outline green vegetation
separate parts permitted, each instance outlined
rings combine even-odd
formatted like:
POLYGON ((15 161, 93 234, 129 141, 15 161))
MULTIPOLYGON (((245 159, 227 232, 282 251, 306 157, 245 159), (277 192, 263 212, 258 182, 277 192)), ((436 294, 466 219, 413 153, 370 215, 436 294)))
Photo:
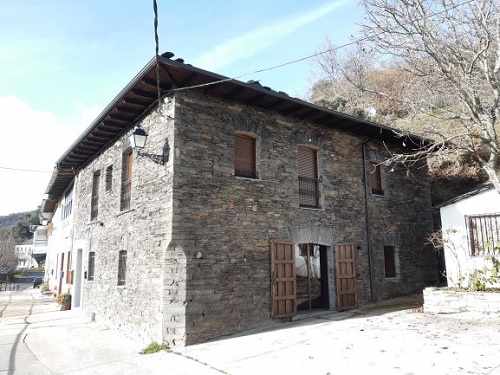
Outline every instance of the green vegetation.
POLYGON ((160 344, 156 342, 152 342, 140 353, 143 354, 150 354, 157 353, 157 352, 169 350, 169 346, 165 344, 160 344))
POLYGON ((61 305, 63 310, 67 310, 71 309, 71 294, 67 293, 65 293, 57 296, 57 300, 56 298, 57 303, 61 305))
POLYGON ((487 256, 487 259, 492 262, 492 266, 481 270, 476 270, 470 275, 469 280, 469 291, 484 291, 495 290, 498 286, 498 282, 500 279, 500 260, 496 257, 500 249, 496 248, 494 250, 494 255, 487 256))

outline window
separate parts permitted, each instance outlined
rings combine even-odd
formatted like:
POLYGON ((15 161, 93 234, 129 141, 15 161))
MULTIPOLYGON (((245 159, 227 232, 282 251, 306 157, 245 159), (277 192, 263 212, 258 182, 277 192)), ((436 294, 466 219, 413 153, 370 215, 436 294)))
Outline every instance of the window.
POLYGON ((73 189, 71 186, 71 188, 67 190, 64 196, 61 208, 61 217, 63 220, 70 216, 71 215, 72 207, 73 189))
POLYGON ((129 147, 122 155, 122 174, 121 185, 120 208, 121 211, 126 210, 130 208, 131 194, 131 189, 132 167, 132 151, 129 147))
POLYGON ((319 190, 318 169, 317 150, 310 147, 300 146, 298 148, 298 162, 297 160, 298 168, 299 192, 299 205, 302 207, 311 207, 315 208, 319 207, 319 190))
POLYGON ((88 281, 92 281, 94 280, 95 266, 95 252, 89 252, 88 257, 88 267, 87 272, 88 270, 87 279, 88 281))
POLYGON ((68 284, 72 284, 72 280, 71 263, 72 261, 71 252, 67 252, 67 256, 66 273, 66 283, 68 284))
POLYGON ((372 194, 379 195, 384 195, 384 192, 382 184, 382 167, 380 163, 376 161, 370 161, 369 164, 368 176, 368 180, 369 188, 372 194))
POLYGON ((240 134, 235 134, 234 159, 234 170, 235 176, 245 177, 252 178, 256 178, 256 141, 254 137, 248 135, 240 134))
POLYGON ((91 220, 97 219, 98 211, 99 189, 100 175, 100 171, 95 171, 93 177, 92 187, 91 206, 91 220))
POLYGON ((126 268, 127 252, 125 251, 120 251, 119 253, 118 274, 118 286, 125 285, 126 281, 126 268))
POLYGON ((385 278, 392 278, 396 277, 396 273, 395 252, 395 247, 393 246, 384 246, 384 250, 385 272, 385 278))
POLYGON ((113 166, 111 165, 106 168, 105 184, 105 188, 107 192, 111 191, 112 187, 113 168, 113 166))
POLYGON ((468 229, 470 249, 471 256, 477 256, 490 254, 494 254, 500 247, 500 213, 498 214, 477 215, 471 216, 466 216, 466 224, 468 229))

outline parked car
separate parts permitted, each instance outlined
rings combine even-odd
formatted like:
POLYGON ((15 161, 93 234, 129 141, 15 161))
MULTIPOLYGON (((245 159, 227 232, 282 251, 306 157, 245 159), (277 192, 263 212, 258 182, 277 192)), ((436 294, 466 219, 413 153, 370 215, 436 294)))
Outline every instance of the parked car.
POLYGON ((32 278, 33 284, 33 288, 35 288, 39 287, 42 283, 42 278, 38 277, 34 277, 32 278))

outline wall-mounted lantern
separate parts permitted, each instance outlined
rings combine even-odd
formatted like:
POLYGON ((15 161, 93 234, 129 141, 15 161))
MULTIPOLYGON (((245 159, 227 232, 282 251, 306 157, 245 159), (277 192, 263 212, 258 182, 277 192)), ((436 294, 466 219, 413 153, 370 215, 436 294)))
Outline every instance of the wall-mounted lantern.
POLYGON ((141 151, 145 146, 147 141, 148 135, 146 131, 142 127, 138 126, 133 131, 129 138, 131 147, 137 151, 137 155, 141 157, 145 157, 149 159, 158 164, 163 165, 168 162, 170 149, 167 138, 163 147, 163 154, 153 154, 141 151))

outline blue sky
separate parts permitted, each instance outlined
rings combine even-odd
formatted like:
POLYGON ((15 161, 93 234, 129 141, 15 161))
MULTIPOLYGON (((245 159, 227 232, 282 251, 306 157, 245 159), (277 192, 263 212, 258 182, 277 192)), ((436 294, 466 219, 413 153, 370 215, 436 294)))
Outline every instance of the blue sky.
MULTIPOLYGON (((3 72, 0 76, 0 110, 13 112, 14 107, 24 108, 19 117, 19 109, 11 115, 10 125, 24 138, 29 137, 33 127, 39 127, 33 132, 38 137, 28 142, 37 158, 23 156, 26 152, 18 147, 0 152, 0 166, 49 170, 74 137, 83 130, 98 113, 153 55, 152 1, 146 0, 125 1, 111 0, 102 1, 25 0, 4 2, 0 6, 0 66, 3 72)), ((320 49, 327 37, 335 43, 346 41, 356 30, 357 24, 361 21, 362 11, 357 1, 347 0, 332 1, 312 0, 195 1, 174 1, 158 0, 160 9, 160 51, 171 51, 189 63, 230 76, 276 64, 312 53, 320 49)), ((244 79, 258 79, 264 84, 296 96, 305 97, 313 79, 314 63, 310 61, 244 79)), ((20 184, 36 179, 31 196, 41 195, 48 180, 48 175, 28 176, 0 171, 0 179, 14 175, 21 179, 20 184)), ((34 198, 18 206, 14 203, 0 200, 0 215, 15 209, 26 209, 35 202, 34 198)), ((5 197, 5 192, 0 191, 0 197, 5 197)))

